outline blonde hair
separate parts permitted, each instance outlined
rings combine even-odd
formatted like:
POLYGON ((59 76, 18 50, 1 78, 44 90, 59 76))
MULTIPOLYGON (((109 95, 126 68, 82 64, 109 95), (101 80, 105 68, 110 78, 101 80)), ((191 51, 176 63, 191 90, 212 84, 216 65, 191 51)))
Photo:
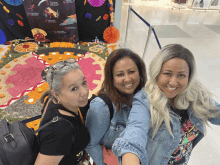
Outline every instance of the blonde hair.
MULTIPOLYGON (((163 64, 169 60, 175 58, 180 58, 186 61, 189 67, 189 81, 186 89, 174 98, 174 106, 178 109, 187 109, 190 105, 196 117, 201 119, 204 125, 208 125, 208 118, 210 117, 214 118, 218 116, 220 112, 212 112, 209 110, 217 110, 215 103, 211 98, 214 95, 206 89, 198 80, 196 76, 196 69, 195 60, 193 54, 189 50, 182 46, 177 44, 171 44, 162 48, 160 51, 152 61, 149 68, 149 73, 150 79, 146 85, 146 91, 148 94, 148 100, 150 104, 151 114, 151 126, 154 128, 153 133, 153 137, 154 137, 162 123, 165 122, 166 127, 170 134, 173 136, 170 125, 170 122, 172 122, 168 107, 169 99, 165 95, 159 88, 157 85, 157 79, 160 72, 163 64)), ((207 128, 204 127, 205 133, 207 128)))

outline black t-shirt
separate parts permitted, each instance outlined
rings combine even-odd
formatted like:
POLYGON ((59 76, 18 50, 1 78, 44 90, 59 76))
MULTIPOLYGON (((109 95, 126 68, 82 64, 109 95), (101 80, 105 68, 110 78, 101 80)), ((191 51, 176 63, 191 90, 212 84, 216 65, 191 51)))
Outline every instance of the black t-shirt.
POLYGON ((171 106, 170 105, 171 110, 179 116, 180 118, 181 125, 183 125, 183 123, 185 123, 189 118, 187 111, 188 110, 180 110, 175 108, 171 106))
POLYGON ((193 124, 189 119, 189 117, 187 111, 188 110, 179 110, 175 108, 171 107, 171 110, 175 113, 180 117, 181 128, 180 133, 181 131, 181 135, 179 144, 177 148, 173 153, 170 158, 168 165, 184 165, 188 163, 190 156, 192 151, 195 146, 194 142, 200 133, 199 131, 193 124))
MULTIPOLYGON (((87 130, 84 125, 83 125, 79 116, 68 110, 61 105, 55 104, 51 101, 49 104, 46 112, 41 123, 41 125, 42 125, 53 119, 53 117, 57 116, 62 117, 68 120, 73 124, 74 128, 74 130, 68 122, 62 120, 51 124, 43 129, 39 134, 40 146, 40 153, 46 155, 64 155, 64 156, 59 164, 60 165, 73 165, 77 164, 83 155, 84 151, 84 150, 88 144, 90 139, 90 136, 87 130), (75 117, 71 116, 62 115, 57 109, 61 109, 69 112, 75 115, 75 117)), ((86 114, 82 112, 83 115, 86 114)))

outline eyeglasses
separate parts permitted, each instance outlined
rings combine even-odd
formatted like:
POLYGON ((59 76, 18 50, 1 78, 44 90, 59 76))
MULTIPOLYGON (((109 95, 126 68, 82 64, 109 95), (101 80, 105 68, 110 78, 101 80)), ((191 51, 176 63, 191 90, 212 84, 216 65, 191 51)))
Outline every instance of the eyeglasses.
POLYGON ((53 66, 51 66, 52 71, 51 69, 51 85, 52 87, 52 83, 54 76, 54 70, 59 70, 63 68, 69 63, 69 64, 74 63, 77 61, 74 59, 67 59, 69 60, 61 61, 63 64, 58 67, 58 65, 57 67, 55 63, 53 66))

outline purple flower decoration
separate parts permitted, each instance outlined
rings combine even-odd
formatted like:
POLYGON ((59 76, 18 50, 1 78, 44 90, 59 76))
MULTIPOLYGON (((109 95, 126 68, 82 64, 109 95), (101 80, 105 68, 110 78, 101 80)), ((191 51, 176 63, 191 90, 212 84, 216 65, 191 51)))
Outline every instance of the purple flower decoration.
POLYGON ((86 13, 85 18, 91 19, 92 18, 91 13, 86 13))
POLYGON ((15 21, 11 19, 8 19, 8 24, 12 26, 15 25, 15 21))
POLYGON ((99 7, 103 5, 105 1, 106 0, 88 0, 88 2, 91 6, 95 7, 99 7))
POLYGON ((4 32, 0 29, 0 44, 4 44, 6 40, 6 37, 4 32))
POLYGON ((4 0, 5 2, 13 6, 18 6, 22 4, 23 3, 22 0, 4 0))

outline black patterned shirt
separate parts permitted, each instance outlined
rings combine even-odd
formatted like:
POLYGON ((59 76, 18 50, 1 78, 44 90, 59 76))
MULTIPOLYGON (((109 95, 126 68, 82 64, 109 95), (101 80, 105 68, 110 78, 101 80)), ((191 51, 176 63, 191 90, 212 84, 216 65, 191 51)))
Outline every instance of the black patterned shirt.
POLYGON ((187 165, 188 162, 192 151, 194 147, 193 141, 196 139, 200 132, 199 131, 192 123, 189 119, 189 117, 187 113, 187 110, 180 110, 172 108, 171 109, 171 110, 181 117, 180 118, 182 119, 180 120, 181 124, 181 136, 179 145, 176 150, 172 154, 168 163, 168 165, 187 165))

